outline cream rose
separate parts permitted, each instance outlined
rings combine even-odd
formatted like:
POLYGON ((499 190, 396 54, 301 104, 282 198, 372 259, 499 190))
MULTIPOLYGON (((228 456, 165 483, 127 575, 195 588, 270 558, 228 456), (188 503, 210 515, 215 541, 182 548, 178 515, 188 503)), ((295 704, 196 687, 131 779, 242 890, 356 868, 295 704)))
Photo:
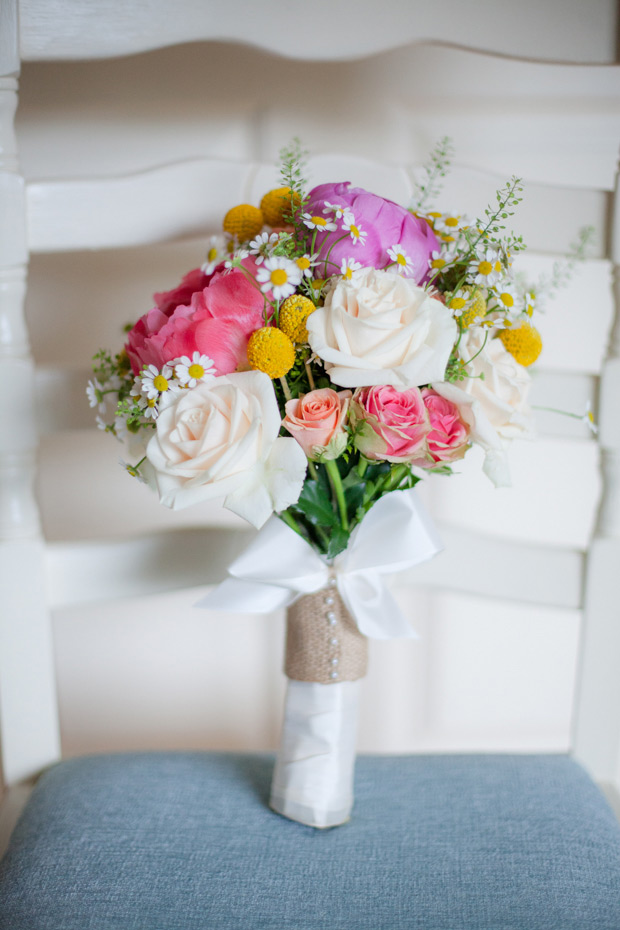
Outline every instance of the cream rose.
POLYGON ((461 383, 464 390, 479 402, 489 422, 502 438, 511 439, 532 433, 532 416, 527 401, 531 380, 526 368, 519 364, 505 348, 501 341, 477 326, 465 333, 459 346, 459 355, 467 364, 468 377, 461 383))
POLYGON ((312 349, 324 362, 332 382, 345 387, 360 387, 380 384, 401 387, 420 386, 443 378, 448 360, 457 335, 457 326, 446 307, 410 280, 395 273, 365 267, 348 279, 341 279, 327 295, 324 307, 316 309, 308 319, 309 342, 312 349))
POLYGON ((156 421, 156 432, 147 447, 146 455, 154 475, 154 481, 162 503, 173 509, 179 509, 217 497, 225 497, 224 504, 259 529, 274 511, 279 511, 297 501, 305 478, 306 457, 294 438, 278 438, 281 422, 280 414, 270 378, 262 372, 252 371, 218 377, 176 394, 164 405, 156 421))

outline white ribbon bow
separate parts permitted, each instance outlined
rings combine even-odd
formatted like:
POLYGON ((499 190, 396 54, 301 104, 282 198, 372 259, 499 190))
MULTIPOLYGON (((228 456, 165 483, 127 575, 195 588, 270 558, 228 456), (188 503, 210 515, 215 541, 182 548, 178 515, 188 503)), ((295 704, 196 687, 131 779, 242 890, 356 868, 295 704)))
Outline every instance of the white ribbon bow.
POLYGON ((443 548, 432 522, 416 498, 413 490, 392 492, 379 499, 352 533, 346 549, 329 564, 299 535, 277 517, 272 517, 241 556, 228 567, 230 577, 197 603, 197 607, 233 611, 266 613, 289 605, 301 595, 313 593, 326 586, 333 576, 336 580, 338 591, 362 634, 379 639, 416 636, 380 577, 384 574, 398 572, 428 560, 443 548))

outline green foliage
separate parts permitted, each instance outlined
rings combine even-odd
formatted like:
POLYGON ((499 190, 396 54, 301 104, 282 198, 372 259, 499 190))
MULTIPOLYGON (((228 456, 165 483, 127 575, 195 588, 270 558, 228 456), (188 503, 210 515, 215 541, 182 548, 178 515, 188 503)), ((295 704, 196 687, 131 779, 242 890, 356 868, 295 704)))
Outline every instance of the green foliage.
POLYGON ((454 152, 452 140, 447 136, 440 139, 430 154, 428 163, 419 170, 419 180, 415 181, 410 209, 421 213, 428 208, 430 203, 440 194, 443 186, 442 181, 450 167, 454 152))

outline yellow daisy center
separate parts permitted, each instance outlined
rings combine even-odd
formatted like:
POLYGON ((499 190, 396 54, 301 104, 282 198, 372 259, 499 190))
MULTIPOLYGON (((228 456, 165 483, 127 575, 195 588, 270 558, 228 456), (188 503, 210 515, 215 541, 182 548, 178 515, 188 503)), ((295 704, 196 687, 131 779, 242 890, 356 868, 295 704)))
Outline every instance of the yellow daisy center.
POLYGON ((287 283, 288 276, 285 270, 280 268, 272 270, 270 277, 271 284, 275 286, 281 286, 287 283))
POLYGON ((207 257, 208 261, 211 262, 215 260, 218 254, 218 252, 217 248, 213 247, 208 250, 207 257))
POLYGON ((153 385, 158 392, 166 392, 169 388, 169 384, 167 379, 161 374, 158 374, 153 380, 153 385))
POLYGON ((502 292, 499 296, 501 303, 506 307, 511 309, 514 305, 514 299, 511 294, 507 292, 502 292))
POLYGON ((465 306, 466 302, 465 298, 460 297, 456 297, 451 300, 449 305, 451 309, 457 310, 461 309, 465 306))
POLYGON ((359 228, 355 225, 351 225, 350 230, 354 238, 358 238, 360 237, 360 233, 359 228))
POLYGON ((151 408, 155 407, 156 403, 156 399, 152 398, 151 398, 147 400, 147 405, 150 409, 151 408))
POLYGON ((327 225, 327 221, 325 218, 318 216, 313 216, 311 219, 312 223, 316 226, 325 226, 327 225))
POLYGON ((310 266, 310 261, 307 256, 303 256, 297 259, 296 258, 296 263, 299 268, 303 271, 307 270, 310 266))
POLYGON ((401 265, 402 266, 406 266, 407 262, 406 258, 403 254, 399 253, 396 259, 397 263, 401 265))
POLYGON ((445 221, 445 225, 449 227, 457 227, 458 225, 458 218, 454 217, 448 217, 445 221))
POLYGON ((444 267, 446 263, 444 259, 435 259, 430 262, 432 268, 436 269, 440 269, 444 267))
POLYGON ((479 263, 478 268, 479 273, 485 276, 487 276, 492 272, 493 268, 492 264, 487 261, 483 261, 479 263))
POLYGON ((249 364, 252 369, 263 371, 273 379, 285 376, 292 367, 295 361, 295 348, 290 338, 281 330, 275 327, 264 327, 253 332, 248 342, 247 353, 249 364))
POLYGON ((191 378, 199 380, 204 376, 205 370, 203 366, 197 363, 194 363, 188 367, 188 373, 191 378))
POLYGON ((502 265, 500 261, 498 260, 497 259, 494 265, 494 270, 498 273, 502 271, 502 265))

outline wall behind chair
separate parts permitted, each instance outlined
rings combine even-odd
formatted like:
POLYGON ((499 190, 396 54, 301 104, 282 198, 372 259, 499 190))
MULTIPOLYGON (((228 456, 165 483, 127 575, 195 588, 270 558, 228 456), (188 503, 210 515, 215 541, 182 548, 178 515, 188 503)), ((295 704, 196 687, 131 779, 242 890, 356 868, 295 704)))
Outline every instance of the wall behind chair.
MULTIPOLYGON (((563 212, 536 184, 550 172, 544 141, 550 125, 596 158, 597 143, 572 140, 574 125, 587 123, 593 103, 562 90, 569 71, 560 65, 531 64, 434 45, 404 48, 356 61, 334 63, 287 60, 241 45, 206 43, 96 63, 25 64, 17 126, 23 171, 28 179, 105 176, 137 172, 178 160, 207 157, 274 164, 279 148, 297 133, 313 154, 337 152, 407 166, 419 165, 442 134, 454 137, 460 167, 476 169, 476 185, 491 201, 496 187, 511 173, 527 173, 540 206, 514 221, 517 229, 541 242, 541 224, 555 231, 555 249, 566 247, 579 224, 568 205, 563 212)), ((283 617, 210 616, 191 607, 200 591, 57 611, 55 618, 56 654, 64 743, 68 754, 103 749, 197 746, 267 749, 276 745, 284 682, 281 672, 283 617)), ((380 751, 451 749, 565 749, 568 744, 580 618, 577 612, 397 588, 397 595, 421 637, 415 642, 374 644, 361 728, 361 748, 380 751)), ((120 345, 122 326, 150 308, 152 292, 174 286, 185 271, 203 261, 202 239, 125 250, 32 256, 27 311, 37 365, 83 370, 98 347, 120 345)), ((465 462, 460 477, 432 479, 421 493, 438 519, 509 538, 585 549, 590 534, 599 488, 595 448, 582 437, 574 440, 547 439, 513 448, 513 490, 495 491, 479 474, 479 460, 465 462)), ((116 466, 120 448, 93 428, 47 437, 41 442, 39 488, 45 533, 49 540, 115 538, 180 525, 240 525, 231 514, 213 507, 171 515, 116 466)), ((542 324, 548 369, 595 371, 603 352, 611 310, 608 265, 602 260, 577 274, 572 294, 551 304, 542 324), (597 307, 597 326, 582 326, 584 300, 597 307)), ((604 5, 608 21, 592 17, 602 48, 614 30, 612 6, 604 5)), ((613 107, 604 67, 600 69, 597 115, 613 107)), ((529 266, 548 271, 556 255, 539 247, 529 266)), ((555 165, 556 185, 571 188, 581 182, 555 165)), ((603 195, 584 208, 602 226, 603 195)), ((441 209, 460 209, 453 190, 441 209)), ((591 87, 599 72, 585 65, 591 87)))

